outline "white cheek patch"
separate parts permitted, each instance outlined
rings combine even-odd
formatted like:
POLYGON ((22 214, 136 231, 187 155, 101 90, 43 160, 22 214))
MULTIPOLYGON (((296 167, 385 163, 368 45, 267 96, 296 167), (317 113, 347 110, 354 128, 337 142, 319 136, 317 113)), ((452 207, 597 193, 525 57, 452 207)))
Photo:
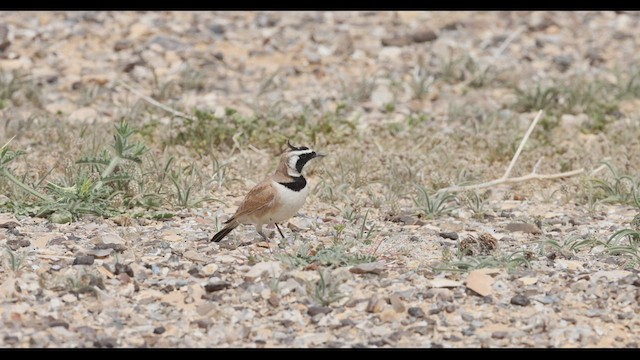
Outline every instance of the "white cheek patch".
POLYGON ((313 150, 308 149, 306 150, 301 150, 291 151, 289 156, 287 166, 288 164, 288 174, 293 177, 296 177, 301 175, 296 168, 296 165, 301 155, 313 153, 313 150))

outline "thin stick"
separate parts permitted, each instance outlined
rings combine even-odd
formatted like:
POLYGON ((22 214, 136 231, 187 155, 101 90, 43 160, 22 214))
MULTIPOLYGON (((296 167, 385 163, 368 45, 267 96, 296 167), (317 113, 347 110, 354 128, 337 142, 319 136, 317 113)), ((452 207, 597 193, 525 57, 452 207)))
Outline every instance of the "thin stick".
POLYGON ((542 114, 542 110, 540 110, 529 127, 516 152, 509 165, 505 173, 501 179, 507 179, 517 161, 520 154, 525 144, 533 130, 535 126, 538 122, 542 114))
POLYGON ((464 186, 455 186, 444 188, 437 191, 439 192, 458 192, 470 190, 480 189, 490 187, 501 184, 508 183, 512 183, 521 182, 534 179, 542 180, 545 179, 551 179, 575 176, 584 172, 586 170, 583 168, 575 170, 561 173, 553 174, 541 174, 531 173, 520 177, 510 178, 501 178, 491 181, 484 183, 472 185, 464 186))
MULTIPOLYGON (((509 165, 503 176, 497 179, 487 182, 478 184, 462 186, 455 186, 439 189, 436 193, 449 192, 458 192, 486 188, 501 184, 521 182, 536 179, 540 180, 560 178, 574 176, 585 172, 585 168, 576 169, 571 171, 553 174, 538 174, 537 171, 539 166, 543 159, 542 157, 537 161, 532 170, 529 174, 519 177, 509 178, 509 176, 518 159, 521 152, 526 142, 530 136, 535 126, 538 122, 542 114, 542 110, 540 110, 529 127, 509 165)), ((592 176, 606 167, 604 164, 590 172, 591 177, 592 176)))
POLYGON ((502 53, 519 34, 523 31, 523 27, 519 27, 516 31, 512 32, 504 41, 503 43, 493 56, 494 59, 500 56, 502 53))
POLYGON ((191 116, 171 108, 157 101, 150 97, 143 94, 143 93, 121 80, 118 80, 118 83, 137 96, 151 104, 176 116, 186 119, 193 120, 191 116))

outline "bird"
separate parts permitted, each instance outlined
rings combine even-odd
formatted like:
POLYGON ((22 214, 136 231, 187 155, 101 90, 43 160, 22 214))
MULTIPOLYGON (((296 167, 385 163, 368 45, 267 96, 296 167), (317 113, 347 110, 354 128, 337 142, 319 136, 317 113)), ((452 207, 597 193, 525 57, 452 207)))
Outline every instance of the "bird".
POLYGON ((310 160, 327 156, 316 152, 305 146, 295 147, 287 140, 288 149, 281 155, 279 164, 274 173, 268 176, 249 191, 233 216, 225 222, 225 226, 212 237, 211 242, 219 242, 240 224, 254 224, 257 232, 266 242, 268 240, 262 229, 263 225, 274 224, 283 239, 284 235, 277 224, 294 216, 304 204, 309 192, 309 185, 302 173, 304 167, 310 160))

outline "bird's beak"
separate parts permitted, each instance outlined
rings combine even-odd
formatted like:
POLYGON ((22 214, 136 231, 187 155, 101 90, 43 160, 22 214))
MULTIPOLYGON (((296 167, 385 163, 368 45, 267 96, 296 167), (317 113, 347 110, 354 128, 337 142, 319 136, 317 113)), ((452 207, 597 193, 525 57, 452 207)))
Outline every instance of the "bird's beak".
POLYGON ((327 156, 325 155, 327 154, 316 153, 315 154, 314 158, 319 158, 327 156))

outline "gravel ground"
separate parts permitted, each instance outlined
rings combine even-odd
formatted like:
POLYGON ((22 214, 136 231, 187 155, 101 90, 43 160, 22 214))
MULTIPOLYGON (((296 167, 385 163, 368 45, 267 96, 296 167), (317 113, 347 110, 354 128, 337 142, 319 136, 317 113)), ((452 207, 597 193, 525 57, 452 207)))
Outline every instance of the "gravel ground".
MULTIPOLYGON (((251 225, 238 228, 226 243, 209 243, 218 223, 234 210, 245 191, 262 177, 272 161, 259 149, 236 153, 227 177, 240 180, 218 190, 229 206, 213 203, 187 210, 165 220, 87 217, 69 224, 56 224, 42 218, 0 214, 0 245, 8 247, 0 272, 0 347, 554 347, 637 347, 639 336, 638 300, 640 285, 637 266, 628 267, 625 258, 606 254, 602 245, 582 251, 540 251, 539 240, 605 239, 628 225, 638 211, 630 206, 600 204, 596 213, 574 201, 546 200, 533 194, 537 185, 495 188, 484 218, 479 220, 463 209, 430 220, 411 213, 388 219, 384 208, 370 208, 371 241, 344 251, 376 256, 375 261, 328 268, 315 264, 291 265, 291 256, 310 244, 313 253, 330 246, 345 218, 313 192, 300 214, 289 222, 284 246, 259 242, 251 225), (471 272, 437 271, 433 268, 463 240, 473 252, 519 253, 531 266, 481 266, 471 272), (10 265, 10 253, 23 255, 16 270, 10 265)), ((480 64, 495 64, 497 83, 521 86, 557 79, 612 77, 613 69, 630 69, 638 60, 638 13, 544 12, 194 12, 0 12, 0 69, 4 72, 27 69, 42 90, 37 111, 27 102, 0 109, 5 139, 35 114, 70 124, 112 124, 140 98, 121 84, 122 80, 147 95, 167 89, 162 103, 175 109, 201 108, 219 114, 232 107, 240 112, 266 111, 275 103, 285 104, 283 112, 299 113, 312 101, 333 112, 348 94, 362 97, 352 86, 369 77, 379 79, 356 106, 363 111, 357 130, 368 138, 367 150, 386 145, 376 143, 376 126, 391 124, 419 110, 441 120, 434 125, 443 135, 457 130, 449 122, 452 103, 484 112, 505 111, 515 97, 506 85, 467 91, 474 77, 431 89, 418 99, 409 90, 397 91, 391 74, 403 81, 422 57, 444 59, 466 53, 480 64), (185 70, 205 73, 204 83, 185 84, 185 70), (171 81, 181 81, 182 92, 171 91, 171 81)), ((599 134, 569 134, 563 152, 581 166, 594 165, 600 157, 618 151, 599 134)), ((48 151, 47 142, 18 138, 14 141, 30 149, 29 158, 52 162, 57 155, 48 151)), ((612 126, 637 126, 637 99, 620 103, 624 116, 612 126)), ((560 127, 565 133, 584 121, 579 115, 566 114, 560 127)), ((335 163, 320 164, 309 179, 317 184, 320 173, 336 170, 335 163)), ((516 130, 522 133, 534 115, 523 112, 516 130)), ((330 152, 341 146, 324 137, 316 141, 330 152)), ((502 175, 502 165, 490 169, 483 163, 488 178, 502 175)), ((633 164, 638 157, 630 146, 625 162, 633 164)), ((539 170, 550 174, 560 168, 546 163, 539 170)), ((527 158, 524 168, 537 159, 527 158)), ((465 161, 474 164, 473 153, 465 161)))

